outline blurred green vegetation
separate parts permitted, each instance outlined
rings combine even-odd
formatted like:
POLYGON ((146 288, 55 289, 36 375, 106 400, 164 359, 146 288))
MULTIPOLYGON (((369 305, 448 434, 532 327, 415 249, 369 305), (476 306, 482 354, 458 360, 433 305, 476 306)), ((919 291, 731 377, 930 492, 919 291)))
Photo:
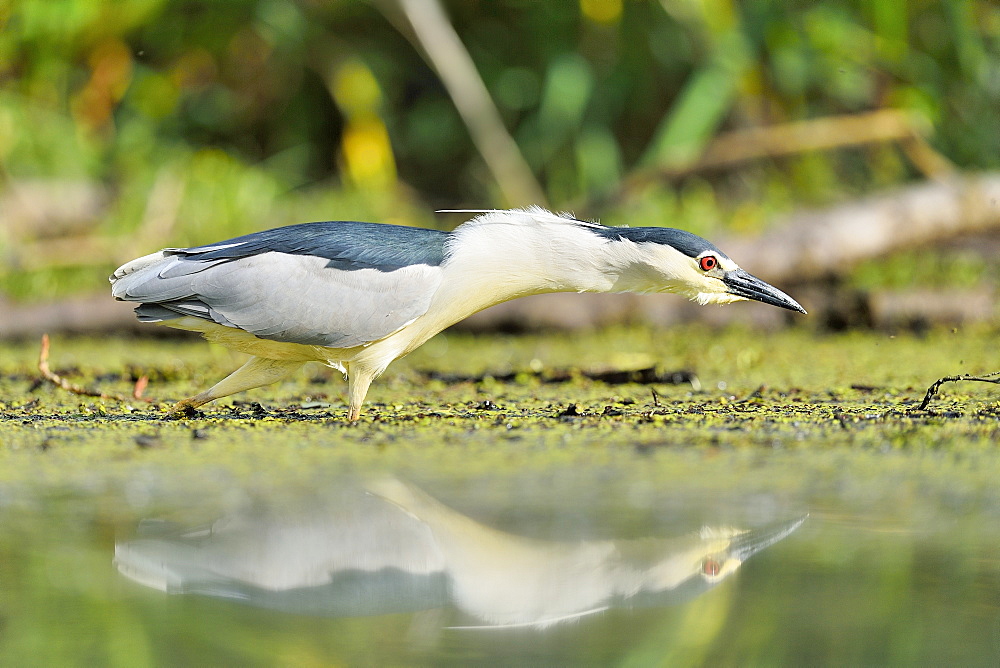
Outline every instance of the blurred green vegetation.
MULTIPOLYGON (((0 241, 2 293, 9 297, 42 298, 80 289, 100 289, 105 272, 124 260, 165 245, 195 244, 284 223, 331 219, 366 219, 433 226, 432 208, 520 205, 497 183, 396 0, 369 2, 270 0, 187 2, 160 0, 16 0, 0 5, 0 241), (100 192, 100 205, 87 208, 65 200, 79 240, 62 253, 43 243, 24 249, 52 233, 45 212, 62 191, 36 193, 34 214, 18 222, 8 203, 17 184, 82 182, 100 192)), ((568 207, 611 223, 667 223, 709 235, 723 227, 750 232, 799 204, 821 204, 913 179, 918 173, 896 145, 882 144, 755 161, 734 170, 654 180, 625 196, 618 193, 622 180, 639 169, 685 166, 720 132, 889 108, 903 110, 936 150, 965 170, 1000 167, 1000 6, 988 0, 832 0, 821 2, 706 0, 587 0, 547 3, 507 0, 446 2, 445 10, 526 164, 553 208, 568 207)))

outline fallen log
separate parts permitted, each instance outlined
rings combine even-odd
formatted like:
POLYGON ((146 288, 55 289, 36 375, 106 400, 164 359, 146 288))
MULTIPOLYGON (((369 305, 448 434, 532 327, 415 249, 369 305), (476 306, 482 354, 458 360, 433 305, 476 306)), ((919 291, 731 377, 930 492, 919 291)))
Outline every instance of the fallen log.
POLYGON ((1000 230, 1000 173, 984 173, 958 176, 938 181, 925 182, 819 211, 797 213, 759 237, 751 239, 720 239, 718 245, 766 280, 803 281, 844 273, 859 262, 902 250, 991 230, 1000 230))

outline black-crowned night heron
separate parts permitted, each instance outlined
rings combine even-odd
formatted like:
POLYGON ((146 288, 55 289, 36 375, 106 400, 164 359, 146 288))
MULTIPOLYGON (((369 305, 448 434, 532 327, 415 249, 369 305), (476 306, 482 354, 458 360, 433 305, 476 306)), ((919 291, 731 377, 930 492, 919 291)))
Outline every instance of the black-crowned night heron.
POLYGON ((746 272, 711 243, 687 231, 657 227, 609 227, 534 208, 483 212, 450 232, 362 222, 327 222, 292 225, 193 248, 168 248, 124 264, 110 277, 114 298, 141 303, 136 309, 138 319, 202 333, 208 339, 253 356, 241 367, 209 389, 178 403, 174 410, 197 407, 219 398, 276 382, 310 361, 319 361, 348 374, 349 420, 357 420, 370 383, 394 360, 409 353, 441 330, 487 307, 522 296, 555 292, 674 292, 706 305, 753 300, 804 313, 796 300, 746 272))

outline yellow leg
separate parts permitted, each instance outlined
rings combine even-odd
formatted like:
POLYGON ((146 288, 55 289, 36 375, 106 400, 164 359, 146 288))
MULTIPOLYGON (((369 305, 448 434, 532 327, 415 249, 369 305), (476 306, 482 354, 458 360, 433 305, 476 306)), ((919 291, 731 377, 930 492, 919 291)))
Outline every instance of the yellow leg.
POLYGON ((353 422, 359 419, 364 400, 371 383, 376 375, 367 370, 362 367, 356 367, 348 365, 348 370, 349 386, 348 390, 349 400, 349 408, 348 419, 353 422))
POLYGON ((216 399, 276 382, 286 377, 301 367, 304 361, 292 361, 276 360, 258 357, 252 357, 246 363, 211 388, 194 396, 179 401, 172 409, 171 413, 177 413, 198 407, 216 399))

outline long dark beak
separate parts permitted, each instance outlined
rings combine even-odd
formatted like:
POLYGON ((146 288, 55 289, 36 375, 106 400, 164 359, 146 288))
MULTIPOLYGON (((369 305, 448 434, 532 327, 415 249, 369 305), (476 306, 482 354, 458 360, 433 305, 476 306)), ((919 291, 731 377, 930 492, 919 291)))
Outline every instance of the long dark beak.
POLYGON ((758 278, 741 269, 725 272, 722 279, 731 294, 805 314, 806 310, 788 295, 758 278))
POLYGON ((729 548, 730 555, 741 562, 746 561, 749 557, 774 544, 786 537, 797 529, 803 524, 809 515, 803 515, 797 519, 749 531, 734 538, 729 548))

